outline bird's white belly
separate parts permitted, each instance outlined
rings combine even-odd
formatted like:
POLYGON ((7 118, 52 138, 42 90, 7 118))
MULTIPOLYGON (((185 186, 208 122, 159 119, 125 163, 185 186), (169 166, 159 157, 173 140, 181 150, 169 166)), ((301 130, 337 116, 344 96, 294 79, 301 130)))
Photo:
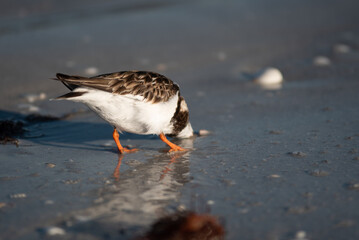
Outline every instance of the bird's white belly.
MULTIPOLYGON (((82 102, 86 104, 91 109, 97 113, 101 117, 119 130, 137 134, 149 134, 172 133, 172 128, 170 122, 175 112, 177 106, 178 96, 177 94, 166 102, 152 103, 143 101, 143 98, 139 96, 127 95, 119 95, 97 90, 86 89, 87 93, 81 96, 71 100, 82 102)), ((80 91, 85 89, 78 88, 74 91, 80 91)))

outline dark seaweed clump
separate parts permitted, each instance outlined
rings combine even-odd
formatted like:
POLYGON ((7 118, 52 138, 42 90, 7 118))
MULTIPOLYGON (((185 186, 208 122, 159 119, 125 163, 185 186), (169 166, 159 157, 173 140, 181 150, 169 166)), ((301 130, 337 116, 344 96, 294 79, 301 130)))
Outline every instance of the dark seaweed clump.
POLYGON ((24 126, 23 122, 17 121, 5 120, 1 120, 0 123, 0 142, 1 144, 5 144, 9 143, 14 144, 17 146, 18 146, 19 142, 17 138, 15 138, 23 135, 25 131, 23 127, 24 126))
POLYGON ((152 227, 146 235, 142 237, 136 238, 136 240, 223 240, 225 233, 223 226, 218 222, 217 218, 210 215, 205 215, 199 214, 192 212, 179 212, 162 218, 153 224, 152 227))

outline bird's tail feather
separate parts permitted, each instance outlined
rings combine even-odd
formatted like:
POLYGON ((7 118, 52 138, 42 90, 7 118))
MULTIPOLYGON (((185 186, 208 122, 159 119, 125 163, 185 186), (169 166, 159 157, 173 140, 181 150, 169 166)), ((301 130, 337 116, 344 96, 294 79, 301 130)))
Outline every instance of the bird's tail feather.
POLYGON ((80 86, 94 88, 106 91, 109 91, 113 89, 109 86, 109 80, 95 77, 90 78, 78 76, 71 76, 64 74, 60 73, 56 73, 56 78, 53 79, 60 81, 67 87, 71 90, 73 90, 80 86))
POLYGON ((81 96, 87 92, 83 91, 85 92, 78 92, 74 91, 76 92, 70 92, 61 96, 60 96, 56 98, 51 100, 62 100, 72 98, 81 96))
POLYGON ((67 88, 71 90, 71 91, 75 89, 80 85, 77 84, 73 84, 77 81, 81 81, 80 80, 86 79, 86 78, 78 76, 70 76, 65 74, 59 73, 57 73, 56 76, 57 77, 52 79, 55 80, 57 80, 62 82, 67 88))

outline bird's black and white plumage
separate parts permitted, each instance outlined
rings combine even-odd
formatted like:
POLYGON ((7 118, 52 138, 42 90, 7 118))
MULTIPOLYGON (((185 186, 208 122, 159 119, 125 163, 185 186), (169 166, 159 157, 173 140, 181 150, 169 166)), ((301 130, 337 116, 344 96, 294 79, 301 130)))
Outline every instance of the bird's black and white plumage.
POLYGON ((158 73, 143 71, 124 71, 100 75, 89 78, 78 76, 70 76, 58 73, 55 79, 61 81, 72 91, 55 99, 64 99, 83 103, 118 130, 138 134, 153 134, 160 135, 161 139, 166 142, 163 138, 164 135, 186 138, 193 136, 193 130, 189 121, 189 113, 187 105, 184 99, 180 94, 179 86, 166 77, 158 73))

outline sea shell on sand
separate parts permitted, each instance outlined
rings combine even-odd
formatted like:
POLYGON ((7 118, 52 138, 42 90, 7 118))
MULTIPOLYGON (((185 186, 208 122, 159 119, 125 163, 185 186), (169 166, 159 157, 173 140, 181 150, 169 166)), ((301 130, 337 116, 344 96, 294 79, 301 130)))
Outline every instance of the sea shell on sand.
POLYGON ((201 131, 200 129, 198 133, 199 135, 200 136, 206 136, 211 134, 211 132, 210 131, 205 129, 201 129, 201 131))
POLYGON ((59 227, 54 226, 51 226, 47 227, 43 229, 42 229, 45 234, 49 236, 61 235, 65 235, 66 234, 65 230, 59 227))
POLYGON ((27 102, 32 103, 33 103, 40 100, 45 100, 47 96, 46 97, 46 93, 42 93, 44 92, 37 94, 27 94, 24 96, 27 101, 27 102))
POLYGON ((94 67, 89 67, 85 69, 85 74, 88 75, 95 75, 99 72, 98 68, 94 67))
POLYGON ((331 60, 328 57, 324 56, 318 56, 313 59, 313 64, 316 66, 327 66, 331 64, 331 60))
POLYGON ((341 54, 345 53, 349 53, 351 50, 351 49, 348 45, 344 44, 336 44, 334 47, 334 51, 337 53, 341 53, 341 54))
POLYGON ((10 198, 13 199, 27 198, 27 195, 24 193, 18 193, 14 194, 12 194, 11 193, 10 198))
POLYGON ((274 85, 281 84, 283 81, 283 76, 281 72, 276 68, 269 67, 262 70, 257 73, 255 79, 254 77, 254 82, 259 84, 262 85, 274 85))

